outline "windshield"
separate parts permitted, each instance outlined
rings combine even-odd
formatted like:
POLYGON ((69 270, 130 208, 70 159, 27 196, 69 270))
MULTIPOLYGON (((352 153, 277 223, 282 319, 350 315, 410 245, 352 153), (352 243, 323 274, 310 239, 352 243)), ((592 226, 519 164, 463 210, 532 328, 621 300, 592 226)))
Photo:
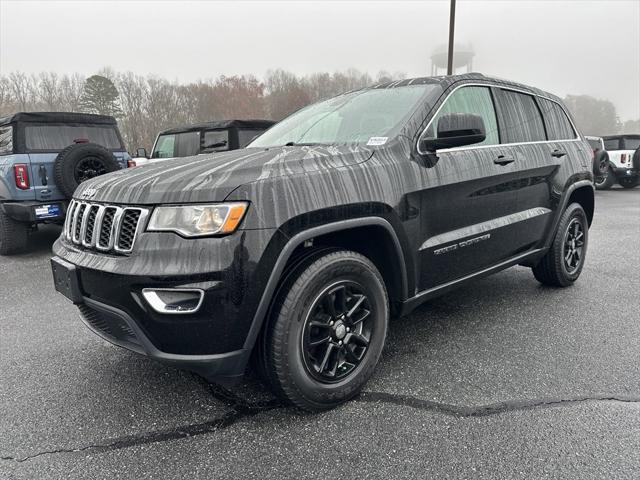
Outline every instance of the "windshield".
POLYGON ((172 134, 167 134, 159 135, 151 155, 152 158, 164 158, 183 157, 197 155, 200 149, 200 131, 187 132, 172 134))
POLYGON ((247 147, 270 147, 291 144, 345 144, 360 143, 372 145, 381 145, 396 134, 405 122, 419 105, 427 93, 439 87, 438 85, 413 85, 391 88, 367 89, 349 93, 303 108, 272 127, 247 147))

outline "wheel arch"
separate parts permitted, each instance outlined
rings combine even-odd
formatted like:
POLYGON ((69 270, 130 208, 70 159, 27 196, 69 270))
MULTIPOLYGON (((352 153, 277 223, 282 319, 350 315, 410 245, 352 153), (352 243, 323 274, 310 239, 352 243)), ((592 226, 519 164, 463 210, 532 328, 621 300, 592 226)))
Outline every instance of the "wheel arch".
POLYGON ((591 226, 594 214, 595 204, 594 188, 590 185, 585 185, 574 188, 569 194, 568 199, 563 209, 572 203, 579 203, 582 207, 586 214, 589 226, 591 226))
POLYGON ((385 219, 381 217, 362 217, 334 222, 303 230, 289 239, 276 260, 260 300, 249 331, 243 347, 246 350, 252 350, 261 331, 281 281, 285 277, 288 267, 294 259, 300 259, 301 249, 305 249, 305 243, 312 242, 313 246, 347 248, 367 256, 381 272, 388 290, 390 298, 400 301, 407 298, 407 275, 404 255, 399 239, 392 225, 385 219), (362 244, 358 246, 358 241, 364 235, 369 235, 376 232, 376 239, 384 242, 376 245, 380 246, 380 250, 387 252, 386 256, 367 254, 363 252, 362 244), (387 250, 390 246, 392 255, 387 250))

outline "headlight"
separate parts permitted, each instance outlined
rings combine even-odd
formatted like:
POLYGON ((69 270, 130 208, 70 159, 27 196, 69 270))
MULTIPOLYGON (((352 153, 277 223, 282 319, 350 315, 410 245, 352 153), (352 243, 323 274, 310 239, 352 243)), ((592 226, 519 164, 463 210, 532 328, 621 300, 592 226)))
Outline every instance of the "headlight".
POLYGON ((230 233, 236 230, 248 207, 247 203, 240 202, 234 203, 203 205, 168 206, 158 207, 153 211, 147 230, 152 231, 172 231, 187 237, 194 237, 230 233))

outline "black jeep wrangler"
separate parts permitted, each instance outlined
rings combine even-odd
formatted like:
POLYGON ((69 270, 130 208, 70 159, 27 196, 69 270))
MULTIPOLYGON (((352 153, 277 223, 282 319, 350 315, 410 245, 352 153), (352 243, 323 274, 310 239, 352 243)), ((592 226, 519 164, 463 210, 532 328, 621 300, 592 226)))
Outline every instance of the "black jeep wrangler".
POLYGON ((76 192, 63 233, 53 249, 52 267, 56 288, 77 305, 87 326, 110 342, 215 380, 242 376, 251 356, 276 393, 307 411, 329 408, 355 396, 372 374, 383 348, 390 316, 405 315, 421 303, 466 282, 518 264, 531 267, 536 278, 545 285, 568 287, 579 277, 585 261, 589 226, 595 211, 591 151, 558 98, 537 89, 476 74, 410 79, 358 90, 303 108, 263 134, 245 149, 114 173, 83 183, 76 192))

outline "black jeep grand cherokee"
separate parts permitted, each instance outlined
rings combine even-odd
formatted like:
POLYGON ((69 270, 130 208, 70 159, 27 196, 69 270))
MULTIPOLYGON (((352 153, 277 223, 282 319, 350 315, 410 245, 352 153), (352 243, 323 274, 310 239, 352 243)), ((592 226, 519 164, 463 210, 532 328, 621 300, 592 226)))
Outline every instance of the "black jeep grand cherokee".
POLYGON ((54 244, 53 272, 57 289, 78 305, 85 323, 97 334, 115 344, 214 379, 242 376, 251 355, 275 391, 298 407, 310 410, 327 409, 355 395, 370 377, 383 350, 389 317, 406 314, 419 304, 465 282, 518 264, 529 266, 540 283, 561 287, 570 286, 582 272, 594 206, 590 150, 558 98, 536 89, 475 74, 399 81, 347 93, 302 109, 264 133, 244 150, 161 163, 114 173, 85 182, 76 190, 62 237, 54 244))

